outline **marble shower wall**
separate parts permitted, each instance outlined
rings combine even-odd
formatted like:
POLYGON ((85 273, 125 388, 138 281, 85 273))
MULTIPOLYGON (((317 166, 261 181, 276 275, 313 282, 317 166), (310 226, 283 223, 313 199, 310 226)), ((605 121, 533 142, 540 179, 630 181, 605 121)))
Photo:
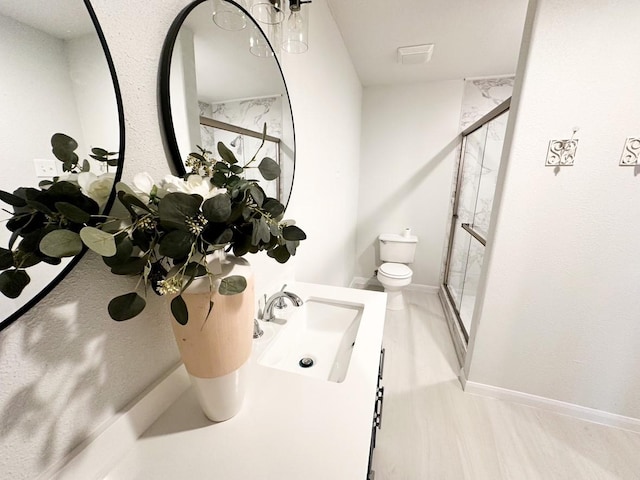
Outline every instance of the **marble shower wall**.
MULTIPOLYGON (((490 218, 508 115, 503 114, 467 138, 464 169, 461 175, 461 193, 458 211, 458 221, 472 224, 474 229, 486 237, 490 218)), ((484 253, 484 247, 473 239, 470 246, 468 239, 469 235, 457 225, 455 232, 448 283, 454 296, 461 304, 463 288, 466 296, 474 296, 484 253)), ((514 80, 513 76, 489 79, 469 80, 465 82, 460 122, 460 130, 464 130, 511 96, 514 80)), ((458 173, 459 159, 455 169, 451 192, 450 217, 453 212, 453 204, 458 173)), ((442 277, 448 252, 448 244, 450 228, 449 223, 441 273, 442 277)))
MULTIPOLYGON (((278 96, 219 103, 209 103, 199 102, 200 115, 209 118, 261 133, 266 122, 267 128, 267 134, 278 138, 282 138, 282 98, 278 96)), ((200 125, 201 146, 215 153, 217 143, 221 141, 235 154, 239 161, 245 164, 250 160, 259 148, 261 141, 258 139, 212 127, 200 125)), ((268 196, 279 198, 280 188, 278 181, 264 182, 257 171, 248 170, 245 178, 258 180, 268 196)), ((280 157, 276 143, 266 141, 260 152, 259 158, 267 156, 278 161, 280 157)))

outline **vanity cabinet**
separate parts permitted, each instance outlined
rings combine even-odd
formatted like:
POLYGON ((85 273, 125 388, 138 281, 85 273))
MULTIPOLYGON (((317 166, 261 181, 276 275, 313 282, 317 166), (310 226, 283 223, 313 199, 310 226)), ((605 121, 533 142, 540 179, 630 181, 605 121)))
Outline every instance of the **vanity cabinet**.
POLYGON ((121 416, 91 444, 75 455, 62 472, 49 476, 58 480, 130 480, 153 479, 174 480, 211 478, 230 480, 258 479, 263 480, 299 479, 310 480, 362 480, 373 477, 371 465, 376 433, 382 424, 384 349, 381 353, 387 299, 385 293, 296 282, 289 288, 311 305, 310 299, 323 299, 338 305, 362 305, 362 315, 351 356, 349 372, 341 383, 263 365, 259 359, 276 336, 266 331, 262 338, 255 341, 249 363, 252 372, 242 409, 236 416, 224 422, 212 423, 203 414, 184 367, 178 368, 121 416))
POLYGON ((384 370, 385 348, 382 348, 380 352, 380 356, 378 372, 378 377, 375 401, 374 406, 370 448, 367 475, 366 480, 375 480, 375 472, 372 468, 373 456, 376 443, 377 432, 382 427, 382 420, 384 397, 384 387, 382 384, 383 374, 384 370))

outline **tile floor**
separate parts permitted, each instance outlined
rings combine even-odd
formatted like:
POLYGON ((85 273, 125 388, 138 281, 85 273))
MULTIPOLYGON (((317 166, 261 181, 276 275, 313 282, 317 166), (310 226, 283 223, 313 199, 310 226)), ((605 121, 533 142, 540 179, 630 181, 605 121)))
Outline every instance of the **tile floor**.
POLYGON ((464 393, 457 379, 458 365, 438 297, 408 291, 409 308, 402 312, 388 312, 384 336, 386 355, 384 380, 385 396, 382 428, 378 434, 373 466, 377 480, 640 480, 640 434, 595 424, 517 404, 464 393))

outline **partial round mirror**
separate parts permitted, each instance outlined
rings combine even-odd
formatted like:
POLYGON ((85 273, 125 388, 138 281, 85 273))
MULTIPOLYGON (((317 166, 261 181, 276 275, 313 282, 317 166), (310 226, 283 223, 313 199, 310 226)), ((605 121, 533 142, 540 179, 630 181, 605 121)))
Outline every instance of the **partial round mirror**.
MULTIPOLYGON (((247 11, 236 2, 223 0, 197 0, 188 5, 174 21, 167 36, 163 50, 159 81, 159 98, 166 143, 176 172, 180 175, 186 174, 185 162, 190 152, 199 152, 198 147, 217 155, 217 142, 223 142, 243 165, 248 164, 259 149, 260 157, 269 157, 279 163, 281 173, 279 179, 267 182, 253 169, 247 169, 247 179, 257 180, 267 195, 277 199, 286 206, 289 199, 293 182, 295 161, 295 138, 293 120, 286 86, 279 63, 269 41, 247 11), (246 20, 233 22, 237 29, 229 29, 229 23, 216 19, 222 3, 225 15, 246 20), (267 138, 261 147, 265 125, 267 138)), ((277 38, 278 31, 268 26, 271 40, 277 38)))
MULTIPOLYGON (((83 168, 98 177, 105 173, 117 179, 120 174, 124 143, 121 99, 113 66, 105 40, 89 0, 3 0, 0 4, 0 110, 0 168, 0 191, 13 192, 20 187, 47 188, 55 176, 62 178, 71 173, 64 171, 63 164, 52 151, 51 138, 57 133, 62 133, 76 140, 78 145, 75 151, 81 161, 88 159, 83 168), (100 162, 90 157, 95 146, 114 153, 109 162, 100 162)), ((0 281, 3 287, 0 296, 0 329, 6 327, 39 301, 74 267, 82 254, 64 259, 57 266, 43 262, 33 265, 16 264, 16 252, 21 240, 12 239, 7 224, 13 213, 12 206, 3 201, 0 206, 0 244, 1 250, 0 281), (26 266, 29 283, 18 294, 9 284, 10 273, 26 266)), ((109 208, 114 195, 106 190, 103 212, 109 208)))

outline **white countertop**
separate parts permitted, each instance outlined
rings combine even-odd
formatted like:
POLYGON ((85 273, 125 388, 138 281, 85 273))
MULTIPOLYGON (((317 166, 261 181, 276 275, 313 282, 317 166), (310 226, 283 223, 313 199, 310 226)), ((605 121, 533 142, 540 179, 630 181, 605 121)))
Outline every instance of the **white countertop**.
POLYGON ((238 414, 227 422, 211 423, 203 414, 192 389, 188 388, 135 442, 130 450, 107 475, 104 480, 198 480, 202 479, 231 480, 259 479, 264 480, 366 480, 373 413, 377 385, 378 365, 385 318, 386 295, 379 292, 332 287, 312 284, 297 283, 287 288, 305 299, 312 297, 364 304, 364 309, 348 372, 344 382, 338 383, 311 378, 260 365, 256 361, 270 338, 255 340, 244 406, 238 414))

